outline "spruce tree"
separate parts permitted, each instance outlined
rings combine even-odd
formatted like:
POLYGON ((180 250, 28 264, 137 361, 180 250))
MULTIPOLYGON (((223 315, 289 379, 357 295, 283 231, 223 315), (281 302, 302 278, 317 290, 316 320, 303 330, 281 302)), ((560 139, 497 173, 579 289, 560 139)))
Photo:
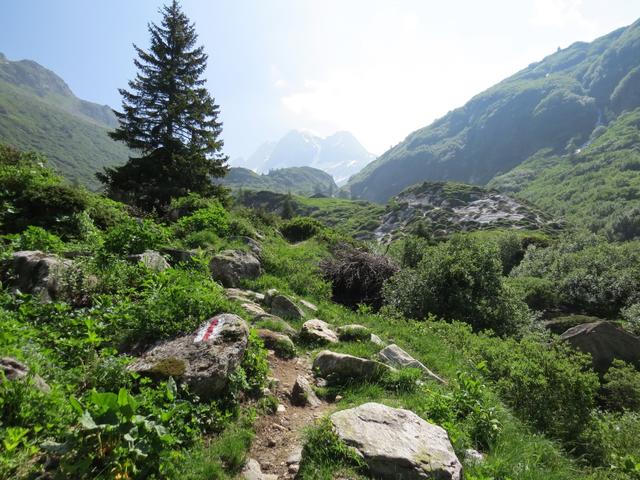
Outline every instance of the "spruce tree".
POLYGON ((150 50, 146 51, 134 45, 137 55, 134 63, 138 70, 135 79, 129 82, 129 90, 119 89, 123 97, 122 112, 116 112, 120 126, 110 134, 113 139, 124 142, 135 154, 124 166, 106 169, 97 175, 110 196, 147 210, 163 210, 172 199, 193 192, 203 195, 214 195, 224 189, 212 182, 213 178, 225 176, 227 156, 222 153, 222 124, 218 119, 219 107, 204 86, 205 81, 202 77, 207 65, 207 57, 202 46, 196 47, 197 37, 195 27, 182 11, 177 0, 161 9, 162 19, 160 25, 150 24, 148 28, 151 38, 150 50))

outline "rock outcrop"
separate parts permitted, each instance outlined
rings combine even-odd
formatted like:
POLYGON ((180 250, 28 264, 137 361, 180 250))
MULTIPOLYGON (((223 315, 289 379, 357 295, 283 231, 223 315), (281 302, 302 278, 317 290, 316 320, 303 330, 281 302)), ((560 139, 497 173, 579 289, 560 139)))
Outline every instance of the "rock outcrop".
POLYGON ((561 338, 579 350, 591 355, 594 369, 602 375, 606 372, 615 358, 640 367, 640 339, 613 322, 605 321, 599 321, 579 325, 569 329, 561 335, 561 338))
POLYGON ((167 378, 171 376, 178 381, 184 382, 203 399, 212 399, 222 393, 227 386, 229 377, 241 362, 247 346, 249 329, 243 319, 234 314, 220 314, 208 320, 194 333, 159 344, 148 351, 128 367, 132 371, 155 378, 167 378))
POLYGON ((387 346, 378 353, 381 362, 396 368, 416 368, 421 370, 429 377, 441 383, 445 383, 444 380, 434 373, 423 364, 411 356, 405 351, 396 345, 392 344, 387 346))
POLYGON ((239 250, 226 250, 214 256, 209 265, 210 272, 213 279, 219 282, 224 286, 238 288, 242 279, 256 279, 261 273, 261 265, 259 260, 251 253, 239 250))
POLYGON ((462 480, 462 466, 455 454, 447 433, 443 428, 427 422, 411 411, 393 408, 376 403, 367 403, 352 409, 343 410, 331 415, 330 419, 339 438, 358 452, 366 463, 372 478, 395 480, 399 479, 408 480, 462 480))
POLYGON ((147 250, 141 254, 130 255, 128 258, 131 262, 141 263, 151 270, 156 272, 160 272, 170 268, 170 266, 166 259, 158 252, 153 250, 147 250))
POLYGON ((339 380, 352 378, 365 379, 377 378, 386 371, 390 370, 389 366, 376 361, 330 351, 324 350, 317 355, 313 363, 313 369, 322 377, 331 380, 339 380))
POLYGON ((7 282, 12 290, 34 295, 45 302, 59 299, 61 292, 63 274, 72 267, 73 262, 39 251, 18 251, 13 254, 11 258, 3 264, 3 281, 7 282))

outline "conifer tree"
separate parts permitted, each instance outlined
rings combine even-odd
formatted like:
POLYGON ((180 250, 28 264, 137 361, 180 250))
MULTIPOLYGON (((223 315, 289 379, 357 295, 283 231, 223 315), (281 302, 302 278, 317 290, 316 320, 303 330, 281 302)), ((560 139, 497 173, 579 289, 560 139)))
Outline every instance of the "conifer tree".
POLYGON ((148 28, 151 38, 150 50, 146 51, 134 45, 137 55, 134 63, 138 70, 136 78, 128 83, 129 89, 119 89, 123 97, 122 112, 116 112, 120 126, 110 134, 113 139, 124 142, 135 154, 124 166, 106 169, 97 175, 110 196, 147 210, 162 210, 173 198, 193 192, 203 195, 214 195, 224 189, 212 182, 213 178, 224 176, 227 171, 226 161, 228 157, 223 154, 222 124, 218 119, 219 107, 204 86, 205 81, 202 77, 207 65, 207 57, 202 46, 196 47, 197 37, 195 27, 182 11, 177 0, 173 0, 171 4, 161 9, 162 19, 160 25, 150 24, 148 28))

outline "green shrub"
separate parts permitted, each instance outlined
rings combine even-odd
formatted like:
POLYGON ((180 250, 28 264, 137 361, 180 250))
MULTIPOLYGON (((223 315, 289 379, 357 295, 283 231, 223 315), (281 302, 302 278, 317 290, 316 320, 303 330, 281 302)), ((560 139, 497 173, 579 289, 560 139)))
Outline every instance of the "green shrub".
POLYGON ((306 240, 320 233, 324 228, 320 222, 310 217, 298 217, 283 223, 280 228, 281 232, 288 241, 293 242, 298 242, 306 240))
POLYGON ((7 236, 9 237, 12 250, 40 250, 49 253, 61 253, 64 249, 64 242, 56 235, 40 227, 34 226, 30 226, 19 234, 7 236))
POLYGON ((267 358, 267 352, 264 347, 263 341, 258 337, 253 329, 250 333, 247 348, 241 364, 237 371, 233 374, 231 390, 232 394, 243 392, 256 396, 262 393, 262 388, 266 386, 269 369, 269 364, 267 358))
POLYGON ((625 328, 635 335, 640 335, 640 303, 635 303, 622 309, 621 314, 626 323, 625 328))
POLYGON ((601 402, 608 410, 615 411, 621 411, 628 410, 640 412, 640 372, 632 365, 627 364, 620 360, 614 360, 604 377, 604 380, 600 395, 601 402))
POLYGON ((155 249, 167 241, 167 233, 164 227, 148 219, 141 220, 133 219, 128 219, 107 230, 104 237, 104 250, 109 253, 124 255, 137 254, 142 253, 146 250, 155 249))
POLYGON ((500 334, 515 333, 530 320, 530 313, 526 305, 508 285, 502 283, 502 270, 498 250, 494 243, 463 236, 454 236, 451 240, 428 249, 416 269, 403 269, 385 284, 384 291, 385 302, 408 318, 423 319, 430 313, 449 320, 461 320, 471 324, 476 330, 491 329, 500 334))
POLYGON ((531 309, 541 311, 554 308, 558 303, 558 295, 554 283, 550 280, 545 278, 529 277, 510 277, 507 282, 518 294, 531 309))
POLYGON ((216 201, 209 201, 207 207, 197 210, 190 215, 181 217, 175 224, 174 229, 176 235, 183 237, 197 232, 206 231, 211 231, 220 236, 226 236, 229 232, 229 217, 228 213, 222 205, 216 201))

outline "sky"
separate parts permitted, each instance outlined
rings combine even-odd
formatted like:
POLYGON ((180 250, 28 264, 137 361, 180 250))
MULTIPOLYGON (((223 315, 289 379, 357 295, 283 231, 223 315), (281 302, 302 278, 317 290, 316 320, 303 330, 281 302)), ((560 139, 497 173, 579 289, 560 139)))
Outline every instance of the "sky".
MULTIPOLYGON (((458 107, 478 93, 519 70, 576 41, 590 41, 640 18, 640 0, 193 0, 181 0, 185 13, 195 22, 200 41, 209 55, 206 84, 220 106, 226 152, 234 164, 251 154, 262 142, 277 140, 291 129, 305 129, 324 137, 342 129, 352 132, 369 151, 379 155, 411 133, 458 107)), ((121 99, 118 91, 135 75, 133 42, 144 49, 148 46, 147 22, 158 22, 162 0, 0 0, 0 51, 11 60, 32 59, 60 75, 80 98, 120 108, 121 99)))

